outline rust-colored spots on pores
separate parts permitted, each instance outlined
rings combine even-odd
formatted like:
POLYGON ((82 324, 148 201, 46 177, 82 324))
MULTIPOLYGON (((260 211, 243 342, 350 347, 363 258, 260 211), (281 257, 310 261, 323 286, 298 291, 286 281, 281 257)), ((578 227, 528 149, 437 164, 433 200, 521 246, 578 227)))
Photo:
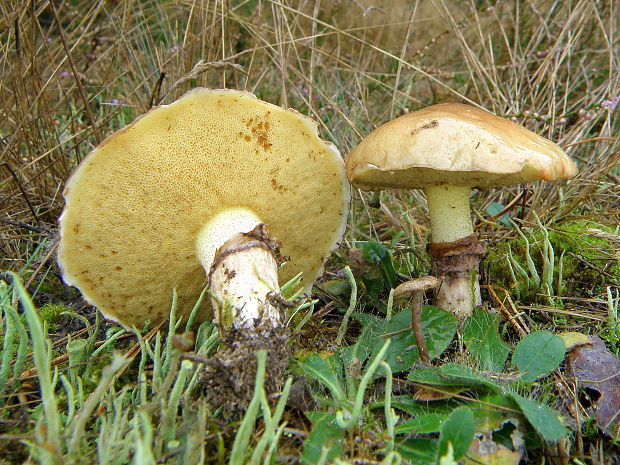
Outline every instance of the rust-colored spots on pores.
POLYGON ((269 171, 270 175, 272 175, 271 183, 274 189, 275 190, 280 192, 281 193, 288 190, 288 188, 283 185, 276 180, 276 177, 280 171, 280 167, 275 167, 269 171))
MULTIPOLYGON (((258 155, 260 148, 264 151, 269 151, 273 145, 270 141, 269 135, 270 127, 269 121, 265 121, 259 115, 248 119, 245 124, 250 130, 251 133, 256 142, 258 147, 255 151, 258 155)), ((267 112, 263 118, 269 117, 269 112, 267 112)), ((247 142, 251 139, 246 138, 247 142)))
POLYGON ((250 135, 246 134, 243 132, 239 132, 239 138, 245 140, 246 142, 250 142, 252 138, 251 137, 250 135))
POLYGON ((279 183, 277 181, 275 178, 271 178, 271 183, 275 191, 282 193, 287 190, 288 190, 286 187, 279 183))

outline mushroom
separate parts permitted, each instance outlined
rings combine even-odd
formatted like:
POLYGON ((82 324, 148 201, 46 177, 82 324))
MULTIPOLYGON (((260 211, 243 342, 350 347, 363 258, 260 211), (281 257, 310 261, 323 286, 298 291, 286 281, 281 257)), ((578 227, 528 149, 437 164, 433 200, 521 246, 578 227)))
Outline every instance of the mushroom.
POLYGON ((469 197, 472 189, 511 185, 539 180, 560 180, 575 176, 578 170, 572 160, 554 143, 508 120, 471 106, 457 103, 445 103, 431 106, 398 118, 382 125, 365 138, 345 159, 348 177, 353 185, 364 190, 392 188, 423 189, 426 195, 431 223, 432 242, 427 248, 432 261, 432 273, 443 281, 434 304, 452 311, 461 321, 472 314, 473 307, 481 303, 478 276, 478 266, 485 249, 474 233, 470 210, 469 197))
POLYGON ((394 290, 393 296, 395 300, 404 299, 408 299, 411 305, 412 317, 412 328, 417 344, 420 358, 425 365, 430 365, 430 360, 426 343, 422 327, 422 322, 421 315, 424 292, 429 289, 433 289, 439 287, 441 283, 435 276, 424 276, 400 284, 394 290))
MULTIPOLYGON (((60 219, 60 241, 58 259, 65 281, 74 286, 107 317, 127 327, 141 327, 147 320, 156 323, 168 318, 174 288, 178 295, 177 314, 187 316, 208 282, 215 319, 221 329, 249 330, 260 324, 267 327, 285 327, 279 284, 303 271, 303 286, 307 293, 320 273, 324 262, 345 231, 350 192, 339 152, 331 143, 320 140, 315 122, 293 110, 287 110, 259 100, 249 92, 201 89, 191 91, 172 104, 153 109, 108 138, 83 160, 65 187, 66 206, 60 219)), ((199 309, 198 320, 204 320, 211 315, 207 304, 199 309)))

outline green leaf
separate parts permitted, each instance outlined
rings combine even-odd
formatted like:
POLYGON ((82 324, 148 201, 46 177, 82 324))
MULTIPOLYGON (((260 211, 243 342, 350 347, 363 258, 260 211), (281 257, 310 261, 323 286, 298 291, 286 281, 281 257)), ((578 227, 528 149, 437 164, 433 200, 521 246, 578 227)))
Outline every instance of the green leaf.
MULTIPOLYGON (((492 202, 487 206, 486 211, 490 216, 495 216, 501 212, 506 208, 500 203, 496 202, 492 202)), ((507 212, 497 219, 498 222, 508 227, 512 227, 512 223, 509 216, 507 212)))
POLYGON ((498 329, 499 317, 491 314, 481 309, 477 308, 471 317, 465 321, 463 328, 463 337, 469 353, 473 355, 481 369, 492 371, 501 372, 503 368, 510 349, 508 345, 499 338, 498 329))
POLYGON ((459 380, 463 383, 470 383, 473 387, 480 386, 486 387, 492 390, 501 391, 501 386, 487 377, 487 376, 477 371, 470 367, 456 363, 446 363, 441 368, 441 373, 446 376, 456 380, 459 380))
POLYGON ((408 378, 413 381, 434 386, 476 388, 488 388, 495 391, 501 391, 501 386, 491 380, 484 375, 467 366, 455 363, 447 363, 440 367, 425 367, 413 370, 409 373, 408 378))
POLYGON ((362 256, 367 261, 381 266, 381 271, 384 283, 386 289, 396 288, 397 280, 396 272, 394 268, 390 252, 386 247, 379 243, 375 242, 367 242, 362 245, 362 256))
POLYGON ((334 398, 339 402, 343 401, 345 398, 345 394, 343 386, 330 366, 327 361, 326 361, 317 354, 313 354, 302 361, 298 361, 299 365, 307 375, 319 381, 323 384, 328 387, 334 398))
POLYGON ((405 441, 398 446, 398 451, 400 455, 412 465, 427 465, 435 462, 435 456, 437 449, 438 440, 433 438, 416 438, 414 439, 409 439, 405 441))
POLYGON ((307 464, 315 464, 319 462, 324 447, 328 449, 326 460, 329 462, 336 458, 340 457, 343 447, 345 430, 341 429, 336 423, 336 417, 335 413, 319 412, 305 412, 306 415, 312 423, 312 428, 311 432, 304 443, 303 454, 303 462, 307 464))
POLYGON ((494 421, 500 422, 509 419, 520 421, 523 417, 518 406, 513 399, 511 394, 499 393, 495 393, 483 394, 466 404, 472 409, 477 426, 487 422, 491 419, 494 421))
MULTIPOLYGON (((364 328, 360 337, 371 356, 377 353, 381 348, 386 337, 391 337, 392 341, 387 353, 385 360, 394 372, 402 371, 411 368, 419 358, 419 353, 414 335, 411 329, 411 311, 407 309, 396 314, 388 321, 368 314, 355 314, 354 317, 361 323, 364 328)), ((423 329, 430 357, 437 357, 448 347, 454 336, 457 325, 456 317, 451 313, 437 307, 429 306, 424 306, 422 310, 422 317, 423 329)))
POLYGON ((442 424, 448 416, 447 414, 428 414, 424 415, 421 415, 404 422, 397 426, 395 430, 396 434, 403 434, 412 432, 422 434, 434 433, 439 432, 442 424))
MULTIPOLYGON (((461 405, 454 400, 447 400, 430 402, 414 400, 413 395, 399 395, 394 397, 393 395, 391 404, 392 408, 402 411, 411 417, 416 417, 431 414, 436 414, 446 416, 454 410, 454 408, 461 405)), ((384 401, 378 401, 371 405, 371 409, 384 408, 384 401)))
POLYGON ((323 281, 321 284, 322 289, 331 294, 337 296, 345 296, 351 292, 351 287, 350 283, 348 279, 334 279, 336 280, 323 281))
POLYGON ((438 449, 438 457, 441 458, 449 455, 457 460, 465 454, 469 448, 474 437, 475 431, 474 416, 471 410, 466 407, 461 407, 454 410, 443 423, 440 430, 440 435, 438 449), (450 445, 452 450, 450 455, 450 445))
POLYGON ((561 415, 556 411, 545 405, 540 404, 530 399, 524 397, 516 393, 512 393, 511 395, 529 422, 540 435, 547 441, 557 441, 566 435, 568 431, 561 421, 561 415))
POLYGON ((526 335, 516 346, 512 356, 512 366, 525 373, 520 380, 529 383, 541 376, 549 374, 559 366, 565 355, 565 345, 561 338, 548 331, 537 331, 526 335))

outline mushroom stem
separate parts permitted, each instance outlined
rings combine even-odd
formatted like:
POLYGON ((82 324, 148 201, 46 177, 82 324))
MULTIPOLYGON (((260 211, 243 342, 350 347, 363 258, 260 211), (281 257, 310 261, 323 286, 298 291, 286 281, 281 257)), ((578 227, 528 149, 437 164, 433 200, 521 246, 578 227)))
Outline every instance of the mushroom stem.
POLYGON ((426 365, 430 365, 430 359, 423 331, 421 315, 424 291, 436 288, 440 285, 440 281, 435 276, 424 276, 403 283, 396 287, 393 294, 395 300, 408 299, 412 313, 412 328, 416 341, 421 361, 426 365))
POLYGON ((431 223, 431 232, 433 242, 452 242, 463 238, 472 235, 474 231, 471 217, 469 197, 472 189, 468 187, 445 185, 439 185, 427 186, 424 190, 426 195, 431 223))
POLYGON ((270 328, 284 327, 284 322, 278 278, 278 268, 280 260, 278 241, 270 237, 265 226, 255 214, 246 209, 234 208, 223 212, 211 219, 199 232, 196 249, 198 257, 208 274, 211 299, 215 320, 221 331, 233 329, 251 329, 258 326, 270 328))
POLYGON ((430 365, 430 359, 426 342, 423 332, 421 315, 423 299, 423 291, 413 293, 413 295, 410 300, 412 312, 412 328, 416 341, 421 361, 426 365, 430 365))
POLYGON ((471 315, 474 307, 481 304, 478 270, 480 258, 484 253, 484 248, 474 235, 469 202, 470 187, 465 187, 447 185, 429 186, 424 189, 427 199, 431 221, 431 230, 433 243, 428 245, 432 261, 432 273, 443 281, 436 296, 435 304, 452 312, 462 321, 471 315))

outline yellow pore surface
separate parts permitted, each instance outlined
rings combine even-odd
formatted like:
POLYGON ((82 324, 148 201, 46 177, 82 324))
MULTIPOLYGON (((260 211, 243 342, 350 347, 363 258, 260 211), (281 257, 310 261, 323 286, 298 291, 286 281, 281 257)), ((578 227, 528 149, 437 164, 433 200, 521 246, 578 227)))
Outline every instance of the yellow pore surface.
MULTIPOLYGON (((230 207, 243 207, 251 210, 266 224, 271 235, 283 241, 282 253, 291 259, 280 271, 281 284, 303 270, 307 289, 321 272, 324 261, 344 231, 349 194, 342 161, 335 147, 319 139, 315 123, 300 114, 258 100, 251 94, 237 91, 196 89, 172 104, 152 110, 106 140, 84 160, 68 183, 65 191, 66 207, 60 220, 61 234, 59 261, 67 282, 78 287, 88 301, 100 308, 106 316, 127 326, 142 326, 146 320, 157 322, 169 317, 173 288, 178 292, 178 314, 186 314, 193 306, 206 283, 206 275, 195 254, 197 233, 210 217, 230 207)), ((199 320, 208 317, 207 307, 201 309, 199 320)))

